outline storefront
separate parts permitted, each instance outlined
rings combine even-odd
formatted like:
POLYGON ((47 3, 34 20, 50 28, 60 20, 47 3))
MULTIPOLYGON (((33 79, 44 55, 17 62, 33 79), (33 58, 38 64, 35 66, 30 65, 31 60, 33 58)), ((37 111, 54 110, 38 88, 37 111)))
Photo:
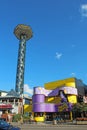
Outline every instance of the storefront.
POLYGON ((67 117, 71 119, 72 119, 71 114, 72 104, 77 102, 77 89, 75 87, 71 87, 64 86, 50 90, 44 89, 46 88, 39 87, 35 87, 34 89, 34 93, 32 97, 32 111, 34 112, 34 116, 36 121, 44 121, 46 116, 47 121, 49 119, 51 119, 52 120, 55 113, 57 117, 58 116, 61 114, 63 116, 64 114, 63 120, 66 115, 66 114, 63 113, 67 113, 67 117))

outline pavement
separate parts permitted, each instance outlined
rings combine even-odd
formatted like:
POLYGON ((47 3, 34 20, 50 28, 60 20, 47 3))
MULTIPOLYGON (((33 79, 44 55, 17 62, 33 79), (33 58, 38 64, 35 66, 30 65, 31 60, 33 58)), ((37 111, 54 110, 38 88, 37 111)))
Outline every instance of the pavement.
POLYGON ((22 124, 18 122, 12 122, 11 124, 14 126, 20 127, 21 129, 22 130, 32 130, 30 129, 35 130, 40 129, 41 130, 45 130, 43 129, 47 130, 50 129, 54 130, 58 129, 56 130, 74 130, 72 129, 77 130, 87 130, 87 125, 76 125, 75 122, 66 122, 55 124, 52 123, 54 122, 47 122, 43 123, 41 122, 35 123, 29 124, 31 123, 24 123, 22 124))

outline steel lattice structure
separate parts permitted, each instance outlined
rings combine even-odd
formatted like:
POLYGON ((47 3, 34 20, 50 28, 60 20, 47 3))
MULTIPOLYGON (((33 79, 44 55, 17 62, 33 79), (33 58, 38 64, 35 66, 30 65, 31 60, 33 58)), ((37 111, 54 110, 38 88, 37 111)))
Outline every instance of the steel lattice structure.
POLYGON ((22 95, 23 94, 24 86, 24 75, 25 65, 25 61, 26 47, 26 41, 30 39, 32 36, 32 31, 30 27, 26 25, 22 24, 19 24, 19 26, 18 24, 14 30, 14 33, 16 36, 20 41, 19 45, 18 58, 17 66, 16 81, 15 90, 18 94, 22 95))

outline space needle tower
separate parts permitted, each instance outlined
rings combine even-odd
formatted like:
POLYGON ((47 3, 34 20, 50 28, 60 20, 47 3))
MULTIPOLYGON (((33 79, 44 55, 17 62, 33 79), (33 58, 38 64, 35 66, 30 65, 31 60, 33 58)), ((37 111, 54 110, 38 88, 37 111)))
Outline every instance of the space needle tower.
POLYGON ((24 90, 24 75, 25 65, 25 61, 26 47, 26 41, 30 39, 32 36, 32 31, 30 27, 30 26, 25 25, 23 24, 19 24, 19 26, 18 24, 14 30, 15 37, 16 36, 19 40, 19 45, 18 58, 17 67, 16 80, 15 91, 20 95, 22 95, 24 90))

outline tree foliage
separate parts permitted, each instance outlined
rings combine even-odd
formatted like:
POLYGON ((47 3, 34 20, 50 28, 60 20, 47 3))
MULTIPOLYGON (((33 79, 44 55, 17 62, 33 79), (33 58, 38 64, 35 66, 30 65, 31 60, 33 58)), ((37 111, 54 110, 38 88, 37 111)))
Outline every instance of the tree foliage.
POLYGON ((83 103, 77 103, 73 105, 72 111, 76 111, 80 112, 87 111, 87 104, 86 104, 82 102, 83 103))

